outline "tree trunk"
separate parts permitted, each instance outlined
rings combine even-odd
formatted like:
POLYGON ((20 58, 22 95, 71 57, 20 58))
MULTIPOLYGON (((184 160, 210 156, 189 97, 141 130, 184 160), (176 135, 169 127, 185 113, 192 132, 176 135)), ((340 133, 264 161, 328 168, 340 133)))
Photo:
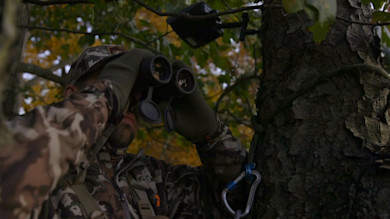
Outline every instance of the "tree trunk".
MULTIPOLYGON (((263 73, 256 103, 258 109, 257 122, 264 127, 264 133, 256 133, 261 137, 257 144, 256 157, 257 167, 263 177, 253 210, 253 218, 338 218, 375 217, 386 218, 390 217, 390 167, 386 164, 389 154, 390 119, 388 102, 390 80, 378 62, 380 54, 379 42, 373 31, 374 27, 337 20, 332 26, 327 38, 319 44, 313 42, 311 33, 306 30, 312 23, 303 12, 296 14, 286 14, 281 8, 265 7, 263 13, 263 26, 262 35, 263 73)), ((338 0, 337 16, 357 21, 369 22, 371 10, 356 0, 338 0)), ((275 2, 265 1, 266 5, 275 2)))
MULTIPOLYGON (((0 103, 3 107, 3 102, 6 96, 3 92, 7 86, 9 77, 14 59, 13 52, 16 46, 15 42, 17 38, 16 19, 16 12, 19 5, 19 0, 5 0, 0 2, 0 66, 0 103)), ((5 117, 4 116, 4 109, 5 108, 1 107, 0 116, 0 131, 1 135, 0 140, 0 147, 12 140, 11 139, 6 130, 4 126, 5 117)))
MULTIPOLYGON (((22 56, 22 50, 23 52, 25 42, 28 40, 27 29, 18 29, 17 34, 12 45, 12 49, 8 50, 8 55, 10 58, 10 66, 7 73, 8 74, 8 78, 6 86, 4 90, 3 111, 4 114, 7 119, 10 119, 17 115, 18 115, 21 104, 23 98, 21 93, 20 88, 22 84, 22 74, 17 71, 17 66, 22 56)), ((27 9, 25 4, 18 4, 18 6, 23 6, 17 8, 17 24, 27 26, 28 22, 28 16, 27 9)))

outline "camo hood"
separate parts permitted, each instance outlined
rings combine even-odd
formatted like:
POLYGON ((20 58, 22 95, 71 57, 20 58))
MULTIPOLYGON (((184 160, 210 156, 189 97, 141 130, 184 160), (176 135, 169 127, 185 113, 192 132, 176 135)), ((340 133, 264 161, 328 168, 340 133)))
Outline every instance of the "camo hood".
POLYGON ((75 84, 81 77, 91 73, 98 69, 103 67, 108 61, 124 53, 128 49, 120 45, 101 45, 99 46, 91 47, 86 49, 80 56, 71 66, 71 68, 66 78, 66 84, 75 84))

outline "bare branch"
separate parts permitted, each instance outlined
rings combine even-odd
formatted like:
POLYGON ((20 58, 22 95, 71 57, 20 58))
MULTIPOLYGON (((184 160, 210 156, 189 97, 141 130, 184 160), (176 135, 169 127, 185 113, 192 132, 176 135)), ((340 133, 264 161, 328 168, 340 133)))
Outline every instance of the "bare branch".
POLYGON ((172 29, 171 31, 167 31, 167 32, 163 34, 148 42, 148 44, 154 43, 155 42, 159 40, 164 37, 173 32, 172 29))
POLYGON ((259 79, 259 76, 255 74, 250 74, 252 75, 246 76, 240 77, 240 78, 236 80, 236 82, 232 85, 227 87, 224 91, 220 96, 217 101, 214 107, 214 109, 217 113, 219 110, 219 105, 224 96, 225 96, 230 92, 236 87, 240 85, 241 83, 251 79, 259 79))
POLYGON ((54 74, 49 70, 45 69, 33 64, 24 63, 20 62, 17 66, 17 72, 27 72, 36 75, 45 79, 53 81, 62 85, 66 84, 65 83, 65 79, 54 74))
POLYGON ((52 71, 52 72, 56 70, 64 68, 67 65, 71 65, 75 60, 75 58, 69 58, 71 59, 63 60, 62 60, 59 64, 51 66, 48 70, 52 71))
POLYGON ((88 0, 51 0, 47 1, 37 0, 23 0, 23 3, 29 3, 44 6, 48 5, 65 4, 94 4, 88 0))
POLYGON ((224 15, 232 14, 240 12, 245 11, 256 9, 260 9, 263 5, 248 6, 230 10, 204 15, 191 15, 183 13, 178 13, 162 12, 150 7, 141 1, 139 0, 132 0, 137 3, 146 9, 160 16, 167 16, 178 17, 187 19, 192 20, 200 20, 214 18, 219 16, 224 15))
POLYGON ((35 29, 36 30, 51 31, 55 31, 71 33, 75 34, 94 35, 94 36, 99 35, 111 35, 120 36, 125 38, 133 42, 143 46, 153 51, 158 52, 154 47, 152 47, 143 41, 134 37, 122 33, 116 32, 89 32, 74 30, 65 29, 57 28, 53 28, 37 26, 32 26, 18 25, 19 28, 26 28, 31 30, 35 29))
POLYGON ((376 26, 383 26, 390 25, 390 22, 378 23, 365 22, 357 21, 352 20, 338 16, 336 18, 343 21, 351 23, 359 24, 363 25, 376 26))
POLYGON ((33 86, 38 83, 40 83, 38 82, 42 79, 38 77, 34 77, 36 78, 32 78, 32 79, 25 82, 24 82, 23 86, 25 87, 29 87, 33 86))
POLYGON ((252 125, 251 124, 250 120, 246 120, 246 119, 238 117, 233 113, 229 110, 226 110, 226 111, 234 120, 235 121, 240 124, 244 125, 252 129, 254 129, 252 125))

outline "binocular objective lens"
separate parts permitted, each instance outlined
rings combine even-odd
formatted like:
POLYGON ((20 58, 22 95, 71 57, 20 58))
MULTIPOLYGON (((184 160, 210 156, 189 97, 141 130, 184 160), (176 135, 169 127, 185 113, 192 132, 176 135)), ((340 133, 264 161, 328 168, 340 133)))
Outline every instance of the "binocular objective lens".
POLYGON ((153 66, 153 76, 158 80, 164 80, 167 76, 167 74, 169 74, 168 70, 165 64, 164 60, 160 60, 156 59, 153 66))
POLYGON ((186 92, 191 91, 194 87, 193 77, 190 72, 185 71, 181 71, 178 75, 177 84, 179 88, 186 92))

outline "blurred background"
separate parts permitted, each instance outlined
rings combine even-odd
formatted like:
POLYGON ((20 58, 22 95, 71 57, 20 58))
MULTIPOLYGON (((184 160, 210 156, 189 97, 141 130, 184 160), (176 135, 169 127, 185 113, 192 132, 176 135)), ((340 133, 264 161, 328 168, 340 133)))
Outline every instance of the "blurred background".
MULTIPOLYGON (((62 100, 64 79, 70 68, 70 64, 78 57, 85 48, 102 44, 120 44, 130 48, 146 48, 166 56, 172 60, 177 59, 183 61, 195 71, 197 81, 209 104, 231 128, 234 135, 248 148, 254 132, 251 123, 252 116, 256 114, 255 100, 262 66, 259 35, 247 35, 244 40, 240 41, 240 28, 224 29, 221 37, 199 48, 192 48, 177 35, 166 21, 168 13, 177 13, 196 2, 192 0, 179 1, 169 0, 162 1, 150 0, 141 1, 121 0, 115 1, 93 0, 55 0, 49 1, 25 0, 18 14, 18 29, 22 31, 21 50, 21 61, 17 64, 15 76, 10 77, 3 107, 5 115, 9 117, 27 112, 38 105, 50 104, 62 100)), ((175 133, 166 133, 163 123, 147 127, 141 127, 135 141, 131 145, 129 152, 135 153, 143 147, 147 154, 175 164, 200 165, 194 145, 175 133)), ((225 0, 223 1, 204 1, 213 9, 219 12, 261 5, 252 1, 225 0)), ((261 11, 255 8, 247 12, 250 18, 247 28, 257 30, 261 23, 261 11)), ((241 21, 241 13, 229 13, 221 17, 221 23, 232 23, 241 21)))

